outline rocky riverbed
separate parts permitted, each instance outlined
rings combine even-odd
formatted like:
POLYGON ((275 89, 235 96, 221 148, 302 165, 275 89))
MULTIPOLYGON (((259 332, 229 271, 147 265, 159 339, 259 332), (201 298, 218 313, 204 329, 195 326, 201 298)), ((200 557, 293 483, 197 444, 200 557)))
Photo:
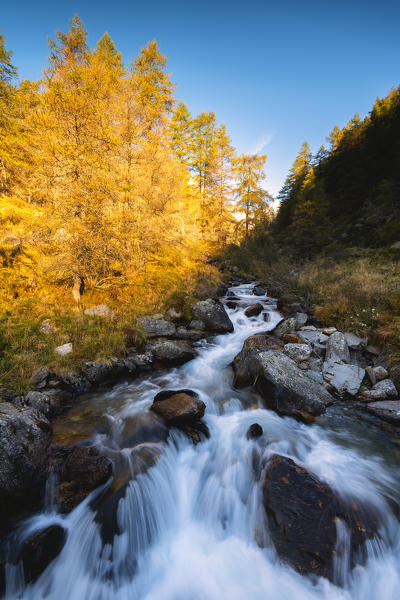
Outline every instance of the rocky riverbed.
POLYGON ((106 363, 84 363, 80 371, 59 376, 44 368, 33 374, 34 389, 23 397, 3 389, 0 407, 0 494, 3 504, 2 587, 7 598, 125 598, 127 593, 139 598, 226 598, 215 562, 220 565, 232 597, 281 597, 269 579, 272 572, 285 591, 300 597, 358 597, 385 556, 396 564, 397 498, 400 482, 394 474, 399 450, 400 405, 397 380, 384 363, 383 353, 355 335, 322 326, 299 305, 277 304, 261 285, 235 282, 221 302, 209 298, 194 305, 192 319, 184 322, 178 311, 143 318, 141 326, 148 336, 146 349, 106 363), (145 573, 158 573, 158 586, 145 573), (247 575, 238 577, 236 559, 247 575), (174 556, 175 563, 167 568, 166 555, 174 556))

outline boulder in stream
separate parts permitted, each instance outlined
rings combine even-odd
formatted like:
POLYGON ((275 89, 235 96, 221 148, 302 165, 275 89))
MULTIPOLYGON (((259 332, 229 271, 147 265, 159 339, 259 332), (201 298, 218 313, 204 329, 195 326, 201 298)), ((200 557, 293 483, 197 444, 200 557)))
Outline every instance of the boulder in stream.
POLYGON ((58 478, 59 484, 59 502, 61 512, 67 513, 74 509, 81 502, 93 491, 108 480, 112 474, 112 462, 96 448, 91 446, 75 446, 68 448, 53 448, 53 468, 58 478))
POLYGON ((259 303, 258 303, 248 307, 244 312, 245 316, 248 317, 258 316, 262 311, 263 310, 263 306, 259 303))
MULTIPOLYGON (((323 377, 328 382, 336 389, 338 393, 342 394, 346 392, 353 396, 358 393, 362 381, 365 375, 365 369, 358 366, 335 361, 331 359, 324 362, 323 369, 323 377)), ((335 335, 334 333, 330 339, 335 335)))
POLYGON ((375 512, 371 509, 363 506, 353 499, 346 502, 337 496, 328 484, 323 482, 288 458, 275 454, 267 467, 263 484, 263 499, 271 537, 278 556, 302 574, 312 574, 325 577, 340 584, 340 573, 335 573, 334 558, 347 560, 352 568, 359 558, 366 559, 363 549, 364 541, 377 535, 378 523, 375 512), (347 528, 349 538, 347 548, 341 548, 338 542, 338 527, 347 528))
POLYGON ((252 423, 254 424, 250 425, 247 431, 246 436, 248 440, 252 439, 256 439, 262 436, 263 434, 263 430, 261 426, 257 423, 252 423))
POLYGON ((178 366, 196 357, 197 353, 187 342, 174 340, 160 340, 151 345, 151 349, 154 359, 163 365, 168 366, 178 366))
POLYGON ((239 354, 235 357, 232 363, 232 367, 234 372, 234 388, 240 388, 245 387, 253 384, 254 380, 254 376, 252 372, 252 366, 254 362, 254 355, 263 350, 271 349, 283 350, 283 343, 277 338, 268 334, 259 333, 248 337, 244 342, 242 349, 239 354))
POLYGON ((315 416, 320 414, 333 402, 333 398, 323 385, 310 378, 297 366, 296 362, 280 351, 284 345, 280 340, 266 334, 257 334, 245 340, 243 347, 232 363, 235 375, 234 383, 235 387, 243 387, 247 385, 253 385, 263 398, 267 407, 282 415, 289 415, 304 421, 309 422, 315 416))
POLYGON ((5 522, 7 518, 23 510, 35 508, 43 495, 48 465, 48 451, 51 439, 52 431, 51 425, 45 416, 33 408, 27 407, 17 407, 3 401, 0 405, 0 502, 2 509, 2 521, 5 522))
POLYGON ((321 413, 333 402, 333 398, 323 385, 310 378, 302 371, 298 367, 293 360, 281 352, 274 350, 268 350, 256 354, 251 365, 251 370, 254 377, 255 387, 262 397, 268 408, 275 410, 278 414, 292 416, 300 420, 308 422, 321 413))
POLYGON ((197 394, 191 390, 182 389, 184 390, 169 390, 158 393, 155 397, 151 409, 168 423, 175 424, 181 422, 190 422, 199 419, 204 415, 206 406, 199 398, 197 394))
POLYGON ((265 288, 259 285, 257 285, 253 287, 253 294, 256 296, 262 296, 266 295, 267 292, 265 288))
POLYGON ((209 438, 208 426, 200 420, 204 416, 206 405, 199 398, 196 392, 185 389, 180 390, 168 390, 160 392, 155 397, 151 409, 153 411, 166 422, 167 426, 172 426, 180 429, 196 444, 201 441, 200 433, 209 438))
POLYGON ((200 301, 193 305, 192 310, 193 318, 203 322, 207 331, 219 333, 226 333, 233 332, 234 328, 232 323, 222 304, 218 301, 207 299, 208 300, 200 301))
POLYGON ((26 583, 34 582, 42 573, 46 568, 58 555, 61 551, 65 543, 67 535, 66 530, 59 525, 51 525, 39 532, 24 542, 21 549, 18 557, 18 561, 22 561, 26 583))
POLYGON ((370 412, 382 419, 386 421, 390 422, 396 425, 400 425, 400 400, 386 400, 382 401, 369 402, 366 406, 366 409, 370 412))

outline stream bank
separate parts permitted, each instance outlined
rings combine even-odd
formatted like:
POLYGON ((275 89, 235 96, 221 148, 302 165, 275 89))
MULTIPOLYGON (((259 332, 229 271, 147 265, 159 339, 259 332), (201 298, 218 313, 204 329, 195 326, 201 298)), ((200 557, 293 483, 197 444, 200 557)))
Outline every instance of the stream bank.
MULTIPOLYGON (((236 304, 226 310, 235 331, 209 340, 197 341, 197 357, 181 367, 148 374, 82 398, 87 427, 68 439, 71 423, 81 421, 78 406, 53 421, 56 443, 81 448, 65 452, 72 467, 87 453, 94 462, 102 455, 112 464, 113 476, 105 469, 101 486, 70 512, 59 501, 66 489, 71 491, 71 468, 49 481, 45 510, 19 525, 8 553, 16 557, 7 567, 7 597, 39 598, 50 588, 50 598, 123 598, 135 592, 139 598, 163 597, 174 599, 186 596, 212 598, 222 595, 221 580, 212 567, 211 557, 220 562, 234 597, 275 597, 272 573, 284 590, 309 597, 346 597, 347 589, 356 593, 358 575, 351 575, 352 564, 368 564, 366 579, 382 558, 396 555, 395 535, 398 528, 392 509, 398 489, 394 440, 396 428, 388 430, 348 398, 336 396, 319 383, 332 397, 325 410, 312 416, 314 423, 307 425, 264 408, 270 391, 256 394, 247 384, 236 390, 230 365, 246 344, 260 369, 266 352, 276 352, 293 362, 297 374, 311 380, 299 363, 307 361, 315 350, 310 343, 310 355, 297 362, 290 357, 282 336, 299 334, 275 329, 282 319, 273 300, 249 284, 232 288, 223 302, 236 304), (349 547, 345 539, 352 521, 343 517, 344 529, 339 537, 335 527, 325 539, 331 556, 333 550, 341 557, 334 565, 324 557, 322 566, 296 566, 291 556, 281 549, 261 500, 269 467, 277 456, 290 458, 302 471, 308 485, 323 492, 334 517, 340 497, 368 505, 369 523, 363 527, 374 541, 364 549, 365 537, 349 547), (169 429, 149 411, 158 393, 166 390, 193 390, 205 407, 204 420, 210 435, 196 445, 177 428, 169 429), (18 552, 33 536, 51 527, 61 527, 66 540, 61 552, 31 586, 25 589, 18 552), (290 562, 298 571, 323 576, 311 588, 307 579, 296 574, 285 562, 290 562), (236 576, 234 564, 240 558, 247 568, 243 582, 236 576), (262 434, 247 440, 246 431, 257 422, 262 434), (259 302, 263 308, 257 315, 245 317, 245 310, 259 302), (164 553, 175 556, 176 564, 168 567, 164 553), (158 572, 158 588, 152 582, 151 573, 158 572), (272 340, 281 350, 267 348, 272 340), (201 530, 207 531, 208 545, 202 537, 201 530), (339 553, 336 547, 340 536, 342 547, 339 553), (323 582, 333 580, 333 589, 323 582), (86 540, 81 550, 78 539, 86 540), (362 545, 363 559, 357 556, 362 545), (262 340, 258 347, 253 338, 262 340), (277 562, 277 553, 284 562, 277 562)), ((274 373, 263 374, 271 385, 274 373)), ((283 395, 280 381, 278 393, 275 399, 283 395)), ((273 507, 271 493, 267 505, 273 507)), ((314 530, 314 550, 318 553, 314 530)))

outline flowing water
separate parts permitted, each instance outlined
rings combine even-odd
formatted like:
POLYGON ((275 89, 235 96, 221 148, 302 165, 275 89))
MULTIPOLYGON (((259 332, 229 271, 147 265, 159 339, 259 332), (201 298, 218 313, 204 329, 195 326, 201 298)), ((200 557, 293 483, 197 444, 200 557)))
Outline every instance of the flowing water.
MULTIPOLYGON (((200 344, 198 358, 179 368, 158 373, 92 396, 87 403, 87 412, 107 415, 112 426, 107 434, 94 434, 94 442, 112 457, 117 465, 123 461, 135 472, 113 513, 94 508, 102 490, 96 490, 68 516, 58 514, 53 482, 49 480, 46 510, 22 523, 14 536, 18 543, 50 524, 62 524, 69 534, 63 550, 34 584, 24 587, 21 564, 7 567, 7 600, 54 600, 272 600, 332 599, 388 600, 400 596, 400 527, 389 508, 389 501, 398 499, 400 486, 396 452, 379 431, 343 411, 339 416, 334 412, 312 425, 305 425, 265 409, 255 393, 233 390, 230 363, 248 336, 274 327, 280 318, 273 301, 266 297, 256 299, 264 304, 263 314, 249 319, 243 315, 243 307, 255 301, 250 284, 232 288, 240 298, 239 307, 228 312, 235 327, 234 332, 200 344), (267 457, 275 452, 290 457, 327 482, 342 496, 351 494, 376 506, 382 518, 381 540, 367 542, 368 560, 364 566, 357 566, 350 574, 344 562, 336 564, 337 584, 301 576, 278 559, 268 537, 268 529, 262 507, 260 482, 254 478, 252 463, 255 447, 267 457), (137 474, 135 466, 139 448, 120 447, 121 431, 128 422, 145 414, 158 390, 192 388, 207 405, 205 419, 211 437, 194 447, 181 432, 173 431, 166 446, 154 445, 153 450, 161 456, 148 471, 137 474), (246 440, 246 430, 255 421, 264 429, 263 437, 256 441, 246 440)), ((338 546, 347 547, 346 531, 338 526, 338 546)))

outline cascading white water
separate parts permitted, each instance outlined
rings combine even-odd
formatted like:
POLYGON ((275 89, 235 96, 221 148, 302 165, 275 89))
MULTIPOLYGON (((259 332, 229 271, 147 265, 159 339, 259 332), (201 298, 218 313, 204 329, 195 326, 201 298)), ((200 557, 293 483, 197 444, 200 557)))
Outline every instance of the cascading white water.
MULTIPOLYGON (((198 358, 179 368, 153 375, 141 381, 116 386, 113 390, 99 394, 98 402, 108 406, 107 411, 117 430, 126 419, 147 410, 159 389, 189 388, 196 391, 207 406, 205 419, 210 430, 210 439, 193 446, 182 433, 175 431, 153 467, 131 479, 124 497, 120 500, 116 518, 118 530, 113 540, 104 544, 99 521, 91 506, 99 491, 95 492, 67 516, 57 515, 52 495, 45 512, 24 522, 15 536, 21 539, 50 524, 61 523, 68 531, 67 542, 60 554, 33 585, 24 588, 21 565, 8 567, 6 599, 11 600, 221 600, 301 600, 305 599, 386 600, 398 598, 400 587, 400 526, 388 508, 387 498, 399 496, 400 476, 384 457, 385 447, 367 433, 353 439, 349 418, 341 429, 302 424, 260 407, 257 395, 233 390, 230 363, 248 336, 274 327, 281 318, 269 298, 256 298, 266 307, 260 316, 247 319, 241 307, 228 311, 235 328, 234 333, 218 337, 201 346, 198 358), (368 501, 377 507, 384 523, 380 540, 367 542, 368 562, 349 573, 345 564, 336 564, 339 587, 321 578, 316 582, 301 576, 279 560, 268 539, 268 529, 262 507, 259 484, 252 476, 253 448, 260 443, 266 456, 277 453, 289 456, 327 482, 341 495, 350 494, 368 501), (261 442, 246 440, 246 430, 256 421, 265 430, 261 442), (269 313, 269 321, 264 321, 264 313, 269 313)), ((96 443, 115 454, 122 454, 128 462, 132 459, 130 448, 119 450, 114 441, 104 434, 97 434, 96 443)), ((254 300, 249 284, 233 288, 244 304, 254 300)), ((345 548, 347 542, 345 525, 338 522, 338 544, 345 548)))

